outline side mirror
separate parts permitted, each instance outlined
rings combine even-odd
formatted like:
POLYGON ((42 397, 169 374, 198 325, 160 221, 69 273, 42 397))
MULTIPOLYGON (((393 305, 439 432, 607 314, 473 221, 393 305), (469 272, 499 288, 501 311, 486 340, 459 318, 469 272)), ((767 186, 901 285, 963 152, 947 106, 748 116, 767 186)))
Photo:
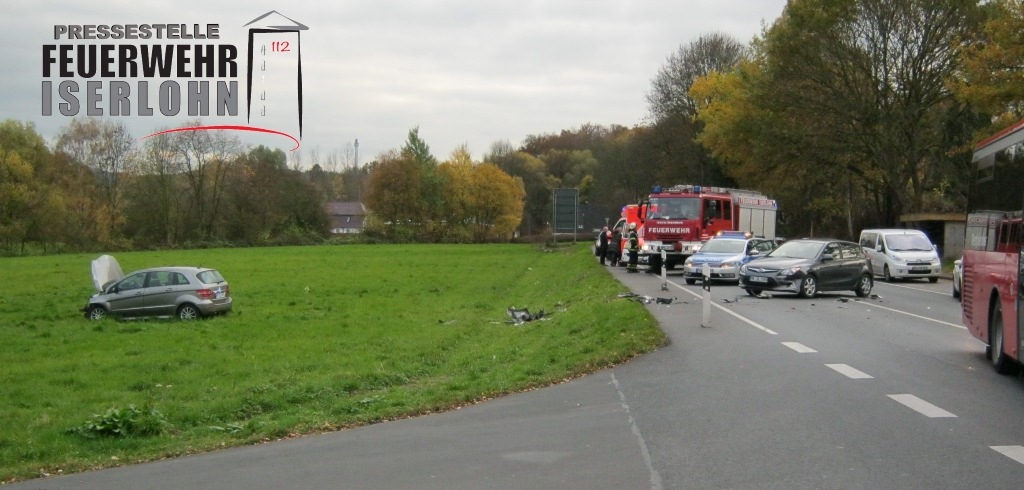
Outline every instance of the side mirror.
POLYGON ((761 252, 759 250, 753 249, 747 253, 747 255, 752 256, 757 256, 761 255, 761 252))
POLYGON ((822 261, 830 261, 834 260, 834 256, 832 254, 826 253, 822 255, 822 261))
POLYGON ((876 251, 879 252, 884 252, 884 245, 882 244, 877 244, 875 248, 876 251))

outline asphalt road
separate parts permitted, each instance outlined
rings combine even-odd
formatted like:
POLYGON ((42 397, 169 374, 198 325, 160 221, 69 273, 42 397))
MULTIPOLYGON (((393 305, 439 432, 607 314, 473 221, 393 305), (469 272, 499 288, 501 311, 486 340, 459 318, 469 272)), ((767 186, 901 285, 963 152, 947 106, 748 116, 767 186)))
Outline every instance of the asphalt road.
POLYGON ((1022 488, 1024 476, 1024 380, 995 374, 984 357, 984 346, 960 326, 959 304, 950 297, 949 283, 876 283, 876 299, 859 300, 850 292, 805 299, 778 294, 769 299, 750 298, 735 286, 713 285, 709 325, 703 326, 702 290, 670 274, 663 290, 661 277, 607 269, 637 294, 674 299, 673 304, 648 304, 672 342, 667 347, 629 363, 569 383, 503 398, 452 412, 340 432, 151 463, 13 484, 11 489, 168 489, 336 488, 371 489, 648 489, 733 488, 739 489, 1022 488))

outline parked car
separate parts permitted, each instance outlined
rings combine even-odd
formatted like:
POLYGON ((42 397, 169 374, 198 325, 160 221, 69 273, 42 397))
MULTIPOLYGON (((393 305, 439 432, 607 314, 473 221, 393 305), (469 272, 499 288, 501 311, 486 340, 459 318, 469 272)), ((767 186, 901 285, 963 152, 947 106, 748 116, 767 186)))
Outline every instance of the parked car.
POLYGON ((923 231, 911 229, 867 229, 862 231, 859 240, 869 258, 874 275, 883 277, 886 281, 891 282, 897 279, 905 279, 926 278, 933 283, 937 282, 941 274, 941 261, 936 247, 923 231))
POLYGON ((148 268, 124 276, 116 260, 109 256, 104 256, 93 262, 93 280, 98 292, 92 296, 81 310, 88 319, 100 320, 110 315, 121 317, 178 317, 184 321, 210 315, 227 313, 232 307, 229 284, 217 270, 209 268, 180 266, 148 268))
POLYGON ((683 269, 684 279, 687 284, 695 284, 698 280, 702 280, 702 269, 704 264, 708 264, 710 271, 710 279, 715 280, 735 282, 739 282, 739 268, 744 264, 758 257, 764 256, 776 248, 774 241, 769 239, 753 237, 750 232, 720 232, 720 234, 705 242, 697 252, 685 260, 683 269))
POLYGON ((956 299, 961 299, 962 293, 962 286, 963 270, 962 257, 954 261, 954 264, 952 278, 952 296, 956 299))
POLYGON ((753 297, 764 291, 794 292, 803 297, 815 297, 819 292, 832 291, 854 291, 857 296, 864 297, 869 295, 873 287, 873 280, 868 259, 862 247, 858 243, 829 239, 801 239, 787 241, 764 257, 753 260, 740 268, 740 285, 753 297))

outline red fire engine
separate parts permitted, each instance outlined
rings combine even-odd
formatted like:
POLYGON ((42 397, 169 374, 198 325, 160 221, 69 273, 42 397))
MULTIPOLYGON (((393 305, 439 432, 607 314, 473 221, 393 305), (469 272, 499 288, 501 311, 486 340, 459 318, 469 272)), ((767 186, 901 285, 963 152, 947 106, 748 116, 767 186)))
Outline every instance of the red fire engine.
POLYGON ((669 271, 699 249, 702 243, 721 231, 748 231, 757 236, 772 239, 776 238, 777 202, 756 191, 716 187, 706 187, 691 185, 678 185, 667 189, 656 186, 648 198, 640 203, 642 228, 638 227, 643 244, 640 253, 639 262, 650 266, 652 270, 659 271, 662 265, 662 251, 666 256, 664 265, 669 271))

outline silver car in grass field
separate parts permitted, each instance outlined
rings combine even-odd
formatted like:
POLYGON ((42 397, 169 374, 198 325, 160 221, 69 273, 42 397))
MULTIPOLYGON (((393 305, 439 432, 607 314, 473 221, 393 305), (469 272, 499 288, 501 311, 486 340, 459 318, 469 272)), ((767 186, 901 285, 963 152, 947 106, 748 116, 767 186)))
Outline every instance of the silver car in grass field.
POLYGON ((82 309, 88 319, 99 320, 111 315, 124 318, 145 317, 176 317, 182 320, 190 320, 206 316, 226 313, 232 309, 229 284, 216 269, 186 266, 159 267, 140 270, 124 276, 116 260, 109 256, 103 256, 92 262, 93 282, 98 292, 91 297, 82 309))

